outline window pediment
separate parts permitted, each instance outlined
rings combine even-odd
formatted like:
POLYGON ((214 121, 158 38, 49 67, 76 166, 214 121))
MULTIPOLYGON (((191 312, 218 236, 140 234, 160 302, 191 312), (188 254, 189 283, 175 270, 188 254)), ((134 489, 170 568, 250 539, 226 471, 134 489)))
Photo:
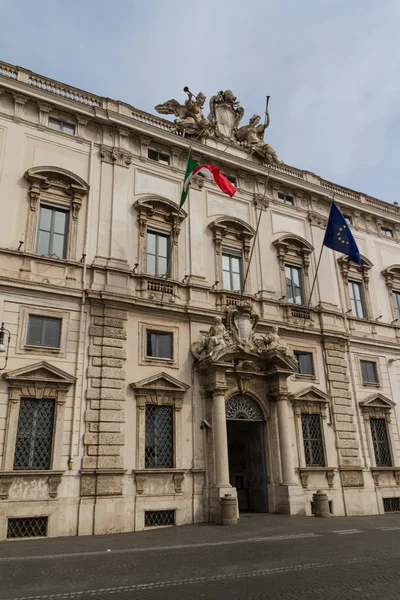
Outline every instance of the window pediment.
POLYGON ((173 224, 177 219, 179 223, 185 219, 187 215, 186 211, 178 206, 176 203, 166 198, 158 196, 150 196, 152 197, 147 197, 137 200, 133 205, 139 214, 139 218, 144 218, 147 220, 151 218, 156 219, 160 219, 173 224))
POLYGON ((89 190, 89 186, 82 178, 67 170, 59 167, 47 166, 35 167, 27 170, 24 176, 31 185, 33 190, 35 188, 39 191, 54 188, 66 193, 71 196, 78 196, 82 197, 86 195, 89 190))
POLYGON ((315 413, 321 414, 324 419, 326 415, 327 404, 331 401, 331 397, 314 386, 310 386, 291 396, 291 400, 294 406, 295 413, 299 418, 302 413, 312 414, 315 413))
POLYGON ((217 254, 220 254, 222 245, 225 243, 228 245, 232 245, 243 249, 245 261, 248 257, 252 238, 255 236, 255 230, 249 225, 240 219, 233 217, 222 216, 216 219, 207 226, 212 230, 216 247, 217 254))
POLYGON ((314 251, 314 247, 308 241, 301 237, 296 235, 290 234, 285 234, 273 242, 279 253, 284 253, 284 256, 290 252, 296 253, 300 256, 307 256, 314 251))
POLYGON ((11 383, 34 382, 53 384, 67 384, 68 386, 72 384, 76 381, 75 377, 45 361, 41 361, 32 365, 4 373, 3 377, 11 383))
POLYGON ((138 407, 144 409, 146 404, 174 404, 176 410, 180 410, 184 393, 191 387, 184 383, 164 372, 160 373, 134 383, 131 383, 130 386, 134 391, 137 401, 138 407))
POLYGON ((378 393, 370 396, 366 399, 360 402, 359 404, 361 408, 367 408, 371 407, 382 408, 389 410, 395 407, 397 405, 392 400, 384 396, 383 394, 378 393))
POLYGON ((400 264, 395 264, 388 267, 381 272, 385 280, 386 284, 390 289, 394 286, 400 286, 400 264))

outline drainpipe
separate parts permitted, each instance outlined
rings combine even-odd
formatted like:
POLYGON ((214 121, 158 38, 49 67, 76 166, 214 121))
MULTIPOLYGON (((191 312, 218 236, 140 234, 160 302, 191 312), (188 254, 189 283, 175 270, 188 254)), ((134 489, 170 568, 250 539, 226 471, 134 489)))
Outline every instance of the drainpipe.
MULTIPOLYGON (((75 375, 76 379, 74 392, 70 441, 70 447, 68 463, 68 469, 72 470, 74 466, 75 425, 77 412, 78 390, 78 379, 80 364, 80 353, 82 344, 82 340, 84 336, 83 331, 84 312, 86 295, 87 254, 90 223, 90 216, 93 176, 93 140, 90 143, 90 149, 88 171, 89 188, 87 196, 87 204, 85 230, 83 256, 83 264, 82 281, 81 296, 77 352, 75 366, 75 375)), ((84 350, 82 353, 82 372, 81 401, 83 397, 84 385, 83 379, 85 356, 84 350)))

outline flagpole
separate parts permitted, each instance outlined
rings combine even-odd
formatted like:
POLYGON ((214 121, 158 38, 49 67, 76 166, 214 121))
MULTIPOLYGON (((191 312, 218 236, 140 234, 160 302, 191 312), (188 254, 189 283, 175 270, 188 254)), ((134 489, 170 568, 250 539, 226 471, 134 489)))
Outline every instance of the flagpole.
MULTIPOLYGON (((250 254, 245 276, 241 288, 241 295, 243 295, 249 272, 256 242, 260 226, 262 214, 264 210, 264 201, 267 193, 269 180, 270 176, 271 166, 269 164, 267 177, 265 185, 264 194, 261 200, 260 211, 259 216, 257 222, 255 234, 250 254)), ((270 96, 266 96, 266 103, 264 123, 264 129, 267 122, 268 108, 270 96)))
MULTIPOLYGON (((167 280, 169 277, 169 273, 171 265, 173 244, 172 235, 171 237, 168 252, 167 267, 165 277, 165 285, 164 283, 161 299, 161 304, 163 301, 163 299, 166 287, 167 280)), ((179 205, 179 208, 177 217, 177 224, 179 227, 179 223, 181 212, 181 205, 179 205)), ((190 144, 189 149, 187 161, 190 159, 192 150, 192 146, 190 144)), ((187 197, 189 197, 190 190, 190 186, 189 184, 187 197)))
POLYGON ((308 304, 307 302, 306 308, 309 308, 311 302, 312 296, 315 286, 320 265, 323 251, 324 247, 324 244, 322 244, 316 268, 315 274, 312 285, 309 297, 308 304))

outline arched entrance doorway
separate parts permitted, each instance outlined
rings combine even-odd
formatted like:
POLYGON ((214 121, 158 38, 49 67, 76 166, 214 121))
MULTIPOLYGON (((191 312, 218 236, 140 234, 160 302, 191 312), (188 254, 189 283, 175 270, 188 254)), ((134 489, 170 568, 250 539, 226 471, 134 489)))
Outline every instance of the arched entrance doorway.
POLYGON ((250 395, 236 395, 229 399, 226 405, 229 469, 230 484, 237 489, 239 511, 264 512, 268 511, 267 479, 264 440, 264 416, 258 403, 250 395))

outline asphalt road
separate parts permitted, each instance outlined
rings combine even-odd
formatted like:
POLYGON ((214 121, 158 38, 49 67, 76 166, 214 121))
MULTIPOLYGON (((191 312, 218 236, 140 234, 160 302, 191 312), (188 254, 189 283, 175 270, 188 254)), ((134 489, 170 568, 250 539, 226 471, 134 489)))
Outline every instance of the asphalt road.
POLYGON ((12 541, 0 543, 0 600, 36 598, 49 599, 148 600, 190 598, 244 600, 283 599, 400 600, 400 516, 319 519, 273 515, 253 515, 242 518, 238 526, 198 525, 111 536, 12 541))

